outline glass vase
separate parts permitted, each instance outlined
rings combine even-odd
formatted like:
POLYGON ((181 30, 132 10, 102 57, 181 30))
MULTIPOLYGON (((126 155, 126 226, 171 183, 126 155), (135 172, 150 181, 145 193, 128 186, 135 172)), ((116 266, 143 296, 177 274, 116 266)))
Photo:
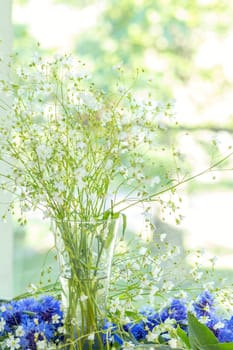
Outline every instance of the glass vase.
POLYGON ((95 220, 88 222, 80 222, 65 220, 54 221, 54 233, 60 269, 60 278, 62 290, 62 300, 65 316, 65 341, 66 345, 65 349, 71 350, 84 349, 104 349, 103 338, 103 325, 106 314, 106 308, 111 270, 112 260, 118 232, 119 219, 114 219, 110 218, 107 220, 95 220))

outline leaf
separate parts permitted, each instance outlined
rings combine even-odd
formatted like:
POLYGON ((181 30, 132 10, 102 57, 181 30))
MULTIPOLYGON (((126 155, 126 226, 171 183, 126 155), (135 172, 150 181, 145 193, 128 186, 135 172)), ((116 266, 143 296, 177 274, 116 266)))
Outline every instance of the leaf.
POLYGON ((106 240, 104 242, 104 247, 107 248, 109 247, 113 240, 116 233, 115 230, 116 232, 116 223, 114 219, 116 218, 114 218, 109 224, 107 228, 104 229, 108 229, 108 232, 106 240))
POLYGON ((184 330, 178 326, 177 329, 177 334, 178 336, 181 340, 186 346, 189 350, 190 348, 190 344, 188 336, 184 330))
POLYGON ((124 238, 127 224, 127 218, 126 214, 122 213, 121 212, 123 222, 122 233, 122 241, 124 238))
POLYGON ((213 345, 217 344, 218 346, 218 340, 208 327, 197 320, 197 319, 193 314, 189 313, 188 314, 189 338, 190 344, 192 350, 204 350, 204 346, 209 346, 208 350, 213 349, 213 345))
POLYGON ((233 348, 233 342, 228 342, 230 343, 221 343, 209 345, 203 345, 201 349, 202 350, 232 350, 233 348))

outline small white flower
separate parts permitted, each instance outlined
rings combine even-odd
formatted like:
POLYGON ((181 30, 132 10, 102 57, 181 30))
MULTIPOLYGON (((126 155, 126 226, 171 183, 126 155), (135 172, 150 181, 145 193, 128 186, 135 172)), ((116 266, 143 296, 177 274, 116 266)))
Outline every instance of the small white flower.
POLYGON ((78 325, 77 324, 77 320, 74 318, 71 319, 71 324, 74 326, 78 325))
POLYGON ((84 104, 89 108, 87 109, 90 109, 94 111, 96 111, 100 109, 100 105, 99 104, 95 98, 95 97, 93 96, 89 93, 80 93, 79 96, 82 100, 84 104))
POLYGON ((141 255, 145 255, 146 251, 147 253, 147 248, 146 247, 142 247, 141 249, 140 247, 139 254, 141 255))
POLYGON ((4 329, 6 322, 2 317, 0 320, 0 332, 4 331, 4 329))
POLYGON ((11 350, 15 350, 20 348, 20 343, 19 345, 20 339, 18 338, 14 338, 13 334, 12 336, 11 334, 7 340, 6 338, 6 346, 11 350))
POLYGON ((60 328, 59 326, 57 330, 59 334, 63 334, 65 330, 63 326, 60 326, 60 328))
POLYGON ((210 261, 213 266, 215 266, 218 259, 215 255, 214 257, 211 258, 210 261))
POLYGON ((155 341, 158 337, 159 336, 155 333, 151 332, 149 332, 146 337, 146 338, 148 342, 152 342, 155 341))
POLYGON ((80 301, 83 302, 85 302, 88 298, 89 297, 83 294, 80 296, 80 301))
POLYGON ((216 323, 213 327, 214 330, 221 329, 219 328, 224 328, 224 323, 220 321, 216 323))
POLYGON ((171 325, 172 329, 175 323, 176 325, 176 320, 172 318, 169 318, 169 317, 164 321, 164 325, 169 328, 166 329, 169 329, 171 325))
POLYGON ((166 240, 167 234, 166 233, 162 233, 160 236, 160 241, 163 242, 164 242, 165 238, 166 240))
POLYGON ((95 337, 95 333, 94 332, 90 334, 89 333, 88 340, 93 341, 95 337))
POLYGON ((37 350, 46 350, 47 348, 47 344, 45 340, 40 340, 42 341, 38 341, 36 342, 37 350))
POLYGON ((22 326, 18 326, 15 333, 17 337, 21 337, 25 334, 24 330, 22 326))
POLYGON ((161 181, 159 176, 156 176, 152 178, 150 182, 150 186, 153 187, 154 185, 158 185, 160 182, 161 181))
POLYGON ((163 285, 163 289, 168 290, 166 291, 170 291, 174 286, 174 283, 171 281, 166 281, 163 285))
POLYGON ((56 314, 52 316, 52 323, 54 324, 59 323, 61 317, 59 316, 61 315, 56 314))
POLYGON ((106 166, 107 171, 108 170, 112 169, 113 163, 113 162, 110 158, 108 161, 107 159, 106 166))
POLYGON ((37 290, 38 289, 32 282, 28 287, 28 289, 27 289, 29 293, 34 294, 37 290))
POLYGON ((172 339, 168 341, 168 345, 169 344, 171 348, 176 348, 178 345, 178 343, 176 339, 172 339))
POLYGON ((115 298, 115 299, 111 301, 110 310, 112 313, 115 313, 117 309, 118 311, 120 304, 120 302, 118 298, 115 298))
POLYGON ((40 158, 47 160, 51 156, 51 152, 52 152, 50 148, 45 145, 41 144, 42 145, 38 145, 36 149, 37 155, 40 158))
POLYGON ((210 321, 210 317, 208 316, 200 316, 199 319, 200 322, 204 324, 205 324, 210 321))
POLYGON ((2 312, 5 312, 6 310, 5 304, 4 306, 3 304, 0 308, 1 313, 2 312))

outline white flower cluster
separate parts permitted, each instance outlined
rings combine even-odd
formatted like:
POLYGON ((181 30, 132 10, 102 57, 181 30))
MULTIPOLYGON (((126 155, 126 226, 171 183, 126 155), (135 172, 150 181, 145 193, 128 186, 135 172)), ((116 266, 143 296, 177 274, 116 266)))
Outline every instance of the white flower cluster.
MULTIPOLYGON (((138 239, 136 243, 129 241, 127 246, 125 241, 123 257, 120 252, 115 256, 112 270, 111 291, 112 299, 110 299, 109 311, 115 318, 119 314, 119 323, 127 323, 128 315, 137 315, 138 305, 149 305, 162 310, 166 305, 168 300, 173 297, 184 299, 187 297, 187 290, 208 290, 215 291, 217 289, 221 290, 221 296, 226 287, 226 283, 218 281, 217 285, 213 282, 214 274, 214 269, 204 269, 199 259, 210 261, 209 256, 204 253, 199 251, 192 253, 194 263, 191 263, 189 258, 190 252, 186 251, 180 251, 179 247, 172 245, 169 241, 169 235, 162 233, 161 235, 157 234, 152 242, 148 243, 138 239)), ((148 333, 148 337, 156 337, 156 332, 161 333, 161 328, 156 328, 154 333, 148 333)))
POLYGON ((149 196, 152 187, 159 187, 161 179, 157 173, 157 165, 149 171, 153 173, 150 181, 145 171, 146 157, 150 155, 158 144, 157 137, 161 129, 161 118, 164 117, 164 122, 171 117, 171 104, 161 105, 148 98, 148 101, 138 101, 126 87, 121 94, 114 96, 97 89, 82 63, 69 56, 65 56, 46 61, 38 56, 27 66, 17 68, 17 76, 10 82, 1 81, 1 90, 13 92, 13 103, 0 122, 1 148, 0 159, 6 163, 8 173, 0 175, 5 179, 1 184, 2 189, 10 190, 20 204, 23 215, 27 210, 39 208, 44 211, 44 215, 58 217, 63 213, 66 217, 80 219, 98 217, 108 210, 117 211, 122 202, 117 195, 122 188, 127 188, 126 199, 135 198, 140 201, 149 196), (108 198, 110 191, 113 195, 108 198))

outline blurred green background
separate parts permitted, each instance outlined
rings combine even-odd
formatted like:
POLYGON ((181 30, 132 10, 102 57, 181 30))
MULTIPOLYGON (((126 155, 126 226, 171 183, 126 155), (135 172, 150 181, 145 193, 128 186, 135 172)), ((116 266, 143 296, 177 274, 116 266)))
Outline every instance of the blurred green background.
MULTIPOLYGON (((233 124, 233 101, 232 97, 233 83, 233 31, 232 27, 233 3, 227 0, 192 0, 84 0, 13 0, 13 20, 14 32, 13 51, 17 56, 18 62, 23 64, 36 51, 45 55, 73 53, 89 65, 99 86, 110 92, 117 78, 116 67, 123 64, 129 78, 139 69, 145 72, 139 76, 135 89, 138 95, 145 94, 145 82, 149 83, 154 99, 161 101, 175 100, 179 125, 169 130, 164 142, 170 142, 175 145, 178 156, 175 160, 177 169, 187 163, 188 171, 197 172, 209 166, 213 160, 227 153, 232 146, 233 124)), ((218 273, 233 281, 232 266, 233 237, 232 230, 233 190, 232 172, 227 171, 205 176, 183 188, 181 192, 183 199, 181 206, 181 214, 185 217, 180 226, 175 228, 175 221, 169 213, 156 213, 158 219, 166 223, 168 232, 175 232, 175 240, 179 237, 180 243, 189 248, 204 247, 211 253, 219 257, 218 273)), ((42 279, 44 283, 56 280, 58 273, 54 256, 54 250, 48 251, 53 245, 52 235, 49 230, 49 225, 34 215, 24 229, 15 226, 14 294, 18 294, 24 292, 29 283, 37 283, 42 279)), ((173 158, 167 160, 167 168, 172 167, 173 158)), ((233 168, 230 163, 224 167, 233 168)))

